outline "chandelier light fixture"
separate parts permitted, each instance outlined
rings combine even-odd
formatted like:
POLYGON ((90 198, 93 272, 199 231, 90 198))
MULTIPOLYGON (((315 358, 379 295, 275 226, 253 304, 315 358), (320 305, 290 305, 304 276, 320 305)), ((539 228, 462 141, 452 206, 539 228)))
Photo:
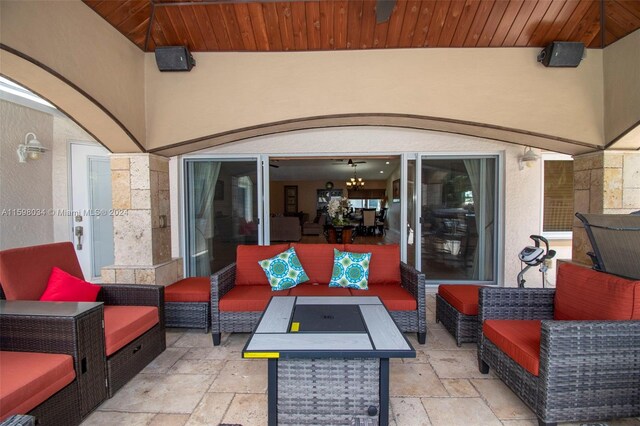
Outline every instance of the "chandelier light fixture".
POLYGON ((346 183, 347 189, 359 190, 359 189, 364 187, 365 183, 363 179, 358 177, 357 176, 357 169, 356 171, 357 165, 355 164, 351 165, 354 169, 354 175, 346 183))

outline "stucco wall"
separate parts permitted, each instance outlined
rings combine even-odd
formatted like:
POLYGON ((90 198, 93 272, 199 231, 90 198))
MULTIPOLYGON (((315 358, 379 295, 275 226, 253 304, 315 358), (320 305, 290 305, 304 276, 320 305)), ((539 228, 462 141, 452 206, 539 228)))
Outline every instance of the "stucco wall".
POLYGON ((19 163, 16 151, 19 145, 24 143, 26 133, 33 132, 45 148, 51 149, 53 138, 53 119, 51 115, 12 103, 0 99, 0 211, 8 209, 0 214, 0 249, 19 247, 47 243, 53 241, 53 217, 45 211, 52 208, 52 151, 45 152, 38 161, 29 160, 25 163, 19 163), (35 216, 17 215, 10 209, 39 209, 40 214, 35 216))
MULTIPOLYGON (((520 264, 517 255, 523 247, 532 244, 529 235, 541 233, 541 190, 542 162, 539 161, 535 167, 519 170, 517 158, 522 154, 522 147, 510 144, 457 135, 415 130, 373 127, 358 127, 300 131, 286 134, 260 137, 245 141, 209 149, 205 151, 214 155, 236 155, 240 153, 273 154, 279 156, 298 153, 337 154, 351 155, 355 153, 388 154, 407 152, 442 153, 502 153, 504 162, 504 181, 500 184, 504 191, 504 215, 503 228, 504 254, 502 255, 504 271, 499 274, 499 283, 510 286, 516 285, 516 276, 520 269, 520 264)), ((541 284, 540 274, 532 272, 527 277, 527 286, 537 286, 541 284)), ((178 193, 177 179, 172 179, 170 191, 178 193)), ((178 243, 172 248, 177 256, 178 243)), ((173 216, 175 227, 179 217, 173 216)), ((174 234, 174 238, 178 241, 178 235, 174 234)), ((556 274, 551 270, 550 275, 556 274)))
MULTIPOLYGON (((604 69, 604 82, 605 132, 606 140, 610 141, 632 126, 640 124, 640 29, 606 48, 603 55, 604 69)), ((625 146, 615 146, 619 149, 623 148, 636 149, 640 148, 640 135, 636 135, 635 140, 631 141, 625 146)))
POLYGON ((237 53, 196 53, 197 66, 190 73, 160 73, 151 54, 146 54, 147 147, 152 148, 249 126, 304 117, 356 113, 387 113, 414 114, 483 123, 551 135, 601 145, 604 136, 603 117, 602 50, 590 50, 578 68, 546 68, 536 61, 538 48, 488 49, 404 49, 360 51, 237 53))
MULTIPOLYGON (((145 132, 144 53, 80 0, 48 1, 2 0, 0 4, 0 42, 38 61, 62 75, 94 98, 116 117, 144 145, 145 132)), ((89 112, 99 115, 100 111, 88 111, 91 107, 90 101, 84 109, 77 108, 71 94, 55 87, 52 82, 43 82, 41 77, 33 75, 22 68, 25 64, 13 63, 13 59, 5 55, 0 66, 0 72, 8 76, 47 97, 70 113, 77 113, 74 118, 85 121, 85 127, 93 126, 94 117, 82 117, 89 112)), ((105 144, 120 149, 126 145, 122 140, 121 129, 116 127, 101 131, 105 144)), ((129 145, 128 149, 134 151, 136 146, 129 145)))

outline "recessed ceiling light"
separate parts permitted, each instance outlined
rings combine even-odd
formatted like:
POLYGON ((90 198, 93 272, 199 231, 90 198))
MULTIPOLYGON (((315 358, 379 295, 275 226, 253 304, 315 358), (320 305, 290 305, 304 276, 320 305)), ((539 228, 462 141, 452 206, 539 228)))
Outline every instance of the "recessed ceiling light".
POLYGON ((382 174, 385 172, 382 170, 380 170, 380 173, 382 174))
POLYGON ((388 161, 387 160, 385 164, 388 165, 391 163, 388 161))

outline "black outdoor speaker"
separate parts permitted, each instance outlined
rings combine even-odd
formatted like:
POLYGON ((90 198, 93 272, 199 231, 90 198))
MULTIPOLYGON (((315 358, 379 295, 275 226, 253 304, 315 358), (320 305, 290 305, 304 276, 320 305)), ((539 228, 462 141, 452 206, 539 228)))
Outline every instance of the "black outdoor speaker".
POLYGON ((584 44, 581 42, 559 42, 557 41, 552 43, 543 49, 538 56, 538 62, 540 62, 547 67, 577 67, 583 58, 584 52, 584 44))
POLYGON ((190 71, 193 66, 195 66, 195 61, 193 57, 186 46, 166 46, 162 47, 156 47, 155 52, 155 56, 158 68, 161 71, 190 71))

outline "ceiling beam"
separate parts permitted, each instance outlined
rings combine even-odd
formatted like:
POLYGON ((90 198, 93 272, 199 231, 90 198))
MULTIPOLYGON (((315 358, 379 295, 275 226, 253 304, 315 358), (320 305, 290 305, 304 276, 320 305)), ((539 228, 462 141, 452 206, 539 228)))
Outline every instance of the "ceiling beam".
POLYGON ((151 4, 149 22, 146 34, 144 45, 144 51, 147 52, 149 51, 148 46, 149 40, 151 36, 152 27, 155 15, 155 1, 151 0, 151 4))

